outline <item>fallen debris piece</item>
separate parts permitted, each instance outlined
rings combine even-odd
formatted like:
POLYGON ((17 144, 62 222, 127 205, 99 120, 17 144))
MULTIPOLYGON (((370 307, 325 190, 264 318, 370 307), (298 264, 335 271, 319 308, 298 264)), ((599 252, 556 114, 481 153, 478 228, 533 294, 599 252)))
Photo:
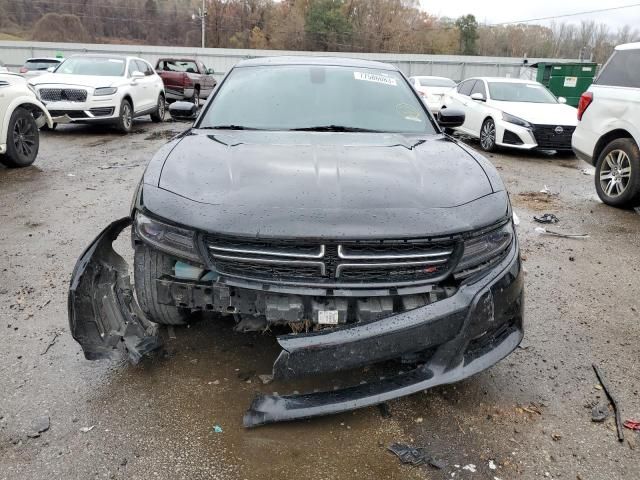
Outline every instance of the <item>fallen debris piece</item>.
POLYGON ((539 192, 552 196, 558 195, 560 194, 556 192, 552 192, 547 186, 548 185, 544 185, 544 188, 539 192))
POLYGON ((91 430, 95 428, 95 425, 93 425, 89 427, 82 427, 78 430, 83 433, 87 433, 91 431, 91 430))
POLYGON ((378 408, 383 419, 384 418, 388 418, 392 417, 390 409, 387 403, 383 403, 378 405, 378 408))
POLYGON ((262 374, 258 375, 258 377, 264 385, 269 384, 273 381, 274 378, 273 375, 269 374, 262 374))
POLYGON ((442 469, 446 466, 446 462, 433 458, 431 458, 423 447, 412 447, 408 445, 400 443, 393 443, 388 448, 388 450, 395 454, 400 459, 403 464, 410 464, 414 466, 422 465, 426 463, 437 469, 442 469))
POLYGON ((41 355, 45 355, 49 350, 55 343, 57 338, 60 336, 60 332, 55 331, 52 338, 48 344, 45 349, 41 354, 41 355))
POLYGON ((140 165, 139 163, 135 164, 108 164, 100 166, 98 168, 103 170, 121 168, 134 168, 140 165))
POLYGON ((490 469, 492 470, 496 470, 497 468, 496 464, 495 464, 494 460, 489 460, 489 464, 488 464, 490 469))
POLYGON ((580 170, 582 174, 591 176, 595 176, 595 168, 584 168, 580 170))
POLYGON ((469 464, 462 467, 462 470, 466 470, 472 473, 475 473, 476 471, 476 465, 472 464, 469 464))
POLYGON ((609 415, 609 411, 608 406, 604 405, 597 405, 592 408, 592 421, 598 423, 603 422, 609 415))
POLYGON ((533 217, 536 222, 546 224, 551 224, 560 222, 557 216, 551 213, 546 213, 540 216, 535 216, 533 217))
POLYGON ((50 417, 45 415, 36 418, 32 425, 32 431, 26 435, 30 438, 36 438, 40 437, 40 434, 46 431, 50 428, 50 417))
POLYGON ((213 432, 216 433, 223 433, 223 430, 221 426, 219 425, 214 425, 213 428, 213 432))
POLYGON ((514 210, 513 215, 513 219, 514 225, 518 226, 520 224, 520 220, 518 216, 514 210))
POLYGON ((626 428, 637 431, 640 431, 640 421, 629 419, 631 420, 626 420, 623 425, 626 428))
POLYGON ((612 404, 615 416, 618 439, 620 442, 624 442, 624 431, 622 425, 620 408, 616 400, 608 386, 605 381, 602 373, 599 369, 595 362, 592 366, 598 379, 611 403, 612 404))
POLYGON ((564 238, 589 238, 589 234, 567 234, 550 230, 543 227, 535 227, 535 231, 540 234, 544 234, 564 238))

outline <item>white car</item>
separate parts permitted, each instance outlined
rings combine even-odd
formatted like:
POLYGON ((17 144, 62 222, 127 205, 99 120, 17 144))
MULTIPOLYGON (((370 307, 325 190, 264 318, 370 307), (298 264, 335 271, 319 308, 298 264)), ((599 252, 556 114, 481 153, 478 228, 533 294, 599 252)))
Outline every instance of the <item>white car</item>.
POLYGON ((67 58, 55 71, 31 80, 41 100, 46 106, 56 123, 106 123, 115 124, 120 131, 127 133, 132 129, 133 118, 149 114, 154 122, 163 122, 165 111, 165 94, 163 82, 149 63, 137 57, 92 55, 78 55, 67 58))
POLYGON ((456 130, 480 139, 480 147, 486 151, 492 151, 499 147, 506 147, 529 150, 534 149, 571 152, 571 136, 577 124, 577 110, 573 107, 566 105, 564 98, 557 98, 538 82, 517 79, 480 77, 468 79, 460 83, 456 88, 445 95, 445 107, 459 109, 465 113, 465 123, 456 130))
POLYGON ((52 128, 52 120, 43 104, 37 100, 35 90, 28 85, 27 81, 19 75, 8 73, 0 73, 0 162, 8 167, 24 167, 32 164, 37 157, 39 146, 39 128, 46 124, 52 128))
POLYGON ((26 60, 24 65, 20 68, 19 73, 28 79, 46 74, 53 69, 54 69, 63 62, 63 59, 59 58, 37 57, 39 58, 30 58, 26 60))
POLYGON ((435 114, 440 111, 443 104, 444 95, 456 86, 456 83, 452 80, 446 77, 428 76, 410 76, 409 81, 416 90, 422 99, 427 105, 430 111, 435 114))

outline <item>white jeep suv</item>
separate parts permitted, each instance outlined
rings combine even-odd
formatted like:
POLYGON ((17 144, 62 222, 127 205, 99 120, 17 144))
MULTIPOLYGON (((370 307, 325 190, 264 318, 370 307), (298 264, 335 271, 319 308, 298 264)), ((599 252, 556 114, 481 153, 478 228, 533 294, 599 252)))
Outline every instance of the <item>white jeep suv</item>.
POLYGON ((624 208, 640 206, 640 42, 618 46, 588 90, 581 97, 578 108, 578 125, 572 137, 572 148, 578 157, 596 167, 595 187, 601 200, 608 205, 624 208))
POLYGON ((149 114, 154 122, 163 122, 165 110, 165 95, 163 82, 149 63, 139 58, 134 57, 99 55, 75 55, 68 58, 56 68, 54 72, 34 78, 30 83, 35 86, 40 99, 46 106, 55 123, 113 123, 125 134, 131 130, 133 118, 149 114))

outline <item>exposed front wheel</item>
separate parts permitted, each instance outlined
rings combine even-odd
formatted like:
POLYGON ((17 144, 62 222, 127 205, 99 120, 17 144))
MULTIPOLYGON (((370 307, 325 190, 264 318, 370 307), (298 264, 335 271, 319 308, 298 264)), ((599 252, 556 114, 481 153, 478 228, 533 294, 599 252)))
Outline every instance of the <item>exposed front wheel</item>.
POLYGON ((154 322, 167 325, 178 325, 187 323, 190 313, 189 309, 175 307, 158 303, 158 294, 156 286, 156 280, 165 276, 173 276, 175 259, 145 245, 139 245, 135 247, 134 260, 134 280, 137 299, 142 311, 154 322))
POLYGON ((152 121, 156 123, 164 121, 166 105, 164 96, 161 93, 158 97, 156 111, 150 115, 152 121))
POLYGON ((601 153, 596 164, 595 184, 598 195, 604 203, 615 207, 626 208, 640 206, 640 150, 632 138, 620 138, 609 143, 601 153))
POLYGON ((29 111, 19 107, 15 109, 10 118, 8 128, 6 153, 0 156, 0 162, 9 167, 25 167, 31 165, 35 160, 37 156, 39 148, 39 131, 35 119, 29 111))
POLYGON ((481 147, 484 151, 491 152, 495 150, 496 146, 496 130, 494 120, 490 119, 486 119, 481 128, 480 135, 480 143, 481 147))
POLYGON ((132 130, 133 116, 133 108, 131 104, 128 100, 124 99, 121 103, 117 124, 117 128, 123 133, 128 133, 132 130))

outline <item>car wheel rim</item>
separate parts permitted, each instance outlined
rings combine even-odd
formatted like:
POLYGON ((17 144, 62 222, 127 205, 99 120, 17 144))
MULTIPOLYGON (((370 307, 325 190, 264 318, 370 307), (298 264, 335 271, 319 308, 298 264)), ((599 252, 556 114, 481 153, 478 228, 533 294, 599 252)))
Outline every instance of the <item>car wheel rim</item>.
POLYGON ((131 127, 132 120, 131 111, 129 105, 125 103, 123 107, 123 121, 124 125, 127 129, 131 127))
POLYGON ((609 197, 617 197, 623 194, 626 190, 630 180, 631 174, 631 164, 628 154, 622 150, 613 150, 606 155, 600 170, 599 180, 602 191, 609 197))
POLYGON ((491 122, 487 122, 482 126, 481 137, 481 144, 484 149, 490 149, 494 145, 495 139, 495 125, 491 122))
POLYGON ((158 114, 161 119, 164 118, 165 110, 165 105, 164 98, 162 97, 160 97, 158 103, 158 114))
POLYGON ((13 140, 16 151, 24 157, 29 158, 32 156, 35 146, 36 139, 33 124, 24 118, 20 118, 15 123, 13 131, 13 140))

